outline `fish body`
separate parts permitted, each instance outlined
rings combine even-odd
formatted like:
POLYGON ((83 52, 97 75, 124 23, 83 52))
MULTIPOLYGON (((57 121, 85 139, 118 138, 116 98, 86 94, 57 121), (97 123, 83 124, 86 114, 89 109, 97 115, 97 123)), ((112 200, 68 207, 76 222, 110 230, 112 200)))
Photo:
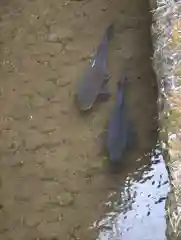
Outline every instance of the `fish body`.
POLYGON ((107 143, 107 147, 110 161, 114 163, 118 163, 121 161, 124 151, 129 144, 130 142, 130 123, 127 115, 127 111, 125 103, 124 94, 124 85, 126 81, 126 78, 123 83, 118 85, 118 90, 117 95, 116 104, 111 117, 108 128, 107 143))
POLYGON ((91 61, 91 65, 88 66, 87 70, 86 70, 80 85, 78 86, 77 93, 77 99, 80 110, 86 111, 87 110, 91 109, 92 107, 99 95, 105 96, 109 97, 110 95, 108 91, 107 84, 110 77, 109 75, 108 68, 108 42, 112 35, 113 25, 110 25, 107 29, 99 46, 96 53, 91 61))

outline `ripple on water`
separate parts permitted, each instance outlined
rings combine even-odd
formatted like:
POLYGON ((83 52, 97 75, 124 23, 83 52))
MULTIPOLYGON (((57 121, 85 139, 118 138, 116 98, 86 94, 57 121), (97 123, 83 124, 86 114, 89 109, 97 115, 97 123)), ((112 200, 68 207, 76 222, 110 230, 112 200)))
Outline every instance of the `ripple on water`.
POLYGON ((96 226, 99 230, 99 235, 97 240, 119 240, 117 239, 126 240, 165 240, 166 238, 165 233, 166 227, 165 208, 165 204, 168 193, 170 190, 170 186, 167 171, 162 153, 158 144, 155 149, 153 149, 150 155, 151 163, 150 167, 146 167, 144 166, 138 170, 129 174, 124 183, 122 187, 121 185, 120 197, 114 204, 114 210, 106 215, 103 219, 96 224, 96 226), (138 174, 140 177, 140 171, 142 172, 141 176, 138 180, 138 174))

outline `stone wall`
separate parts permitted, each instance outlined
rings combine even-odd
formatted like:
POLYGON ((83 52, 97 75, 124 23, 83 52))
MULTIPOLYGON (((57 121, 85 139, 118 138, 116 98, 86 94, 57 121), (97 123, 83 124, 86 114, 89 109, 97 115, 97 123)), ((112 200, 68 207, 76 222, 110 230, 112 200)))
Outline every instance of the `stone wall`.
POLYGON ((163 147, 165 153, 165 157, 170 175, 172 190, 169 195, 166 207, 168 219, 168 226, 167 231, 168 239, 174 240, 177 239, 181 239, 181 1, 162 0, 157 0, 156 9, 153 0, 150 5, 151 5, 153 16, 152 32, 154 49, 153 62, 154 69, 156 73, 159 90, 158 103, 160 126, 160 137, 163 147))

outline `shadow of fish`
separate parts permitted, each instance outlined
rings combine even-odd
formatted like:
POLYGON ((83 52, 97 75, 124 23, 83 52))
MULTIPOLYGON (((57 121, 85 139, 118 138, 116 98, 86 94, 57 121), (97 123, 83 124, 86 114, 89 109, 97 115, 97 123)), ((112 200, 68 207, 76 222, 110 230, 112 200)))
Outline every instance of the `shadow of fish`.
POLYGON ((132 130, 130 124, 130 122, 128 118, 124 95, 124 91, 125 83, 127 82, 127 78, 125 78, 122 84, 120 81, 118 84, 118 89, 116 103, 114 110, 113 110, 111 118, 108 126, 107 141, 107 148, 109 156, 110 162, 113 163, 120 163, 122 159, 123 155, 124 152, 127 147, 132 145, 131 136, 132 138, 132 130))
POLYGON ((91 61, 91 64, 85 72, 85 73, 82 80, 80 85, 78 86, 77 93, 77 100, 80 110, 85 111, 91 109, 96 100, 101 96, 101 100, 105 100, 109 98, 110 94, 108 91, 107 83, 110 77, 108 70, 108 42, 111 38, 113 34, 113 24, 107 28, 107 29, 99 46, 95 55, 91 61))

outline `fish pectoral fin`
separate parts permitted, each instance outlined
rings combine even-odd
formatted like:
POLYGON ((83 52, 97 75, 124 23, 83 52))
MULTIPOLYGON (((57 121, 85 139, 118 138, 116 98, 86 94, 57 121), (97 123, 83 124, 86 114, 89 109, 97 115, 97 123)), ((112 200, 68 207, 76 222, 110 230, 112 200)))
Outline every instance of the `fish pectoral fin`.
POLYGON ((99 96, 98 97, 100 101, 107 101, 109 99, 111 95, 108 89, 108 87, 107 83, 103 85, 99 93, 99 96))
POLYGON ((102 87, 100 93, 98 94, 104 94, 102 95, 106 94, 104 95, 110 94, 109 91, 107 81, 102 87))
POLYGON ((106 82, 109 81, 109 80, 111 77, 110 73, 108 72, 106 72, 104 77, 106 80, 106 82))

